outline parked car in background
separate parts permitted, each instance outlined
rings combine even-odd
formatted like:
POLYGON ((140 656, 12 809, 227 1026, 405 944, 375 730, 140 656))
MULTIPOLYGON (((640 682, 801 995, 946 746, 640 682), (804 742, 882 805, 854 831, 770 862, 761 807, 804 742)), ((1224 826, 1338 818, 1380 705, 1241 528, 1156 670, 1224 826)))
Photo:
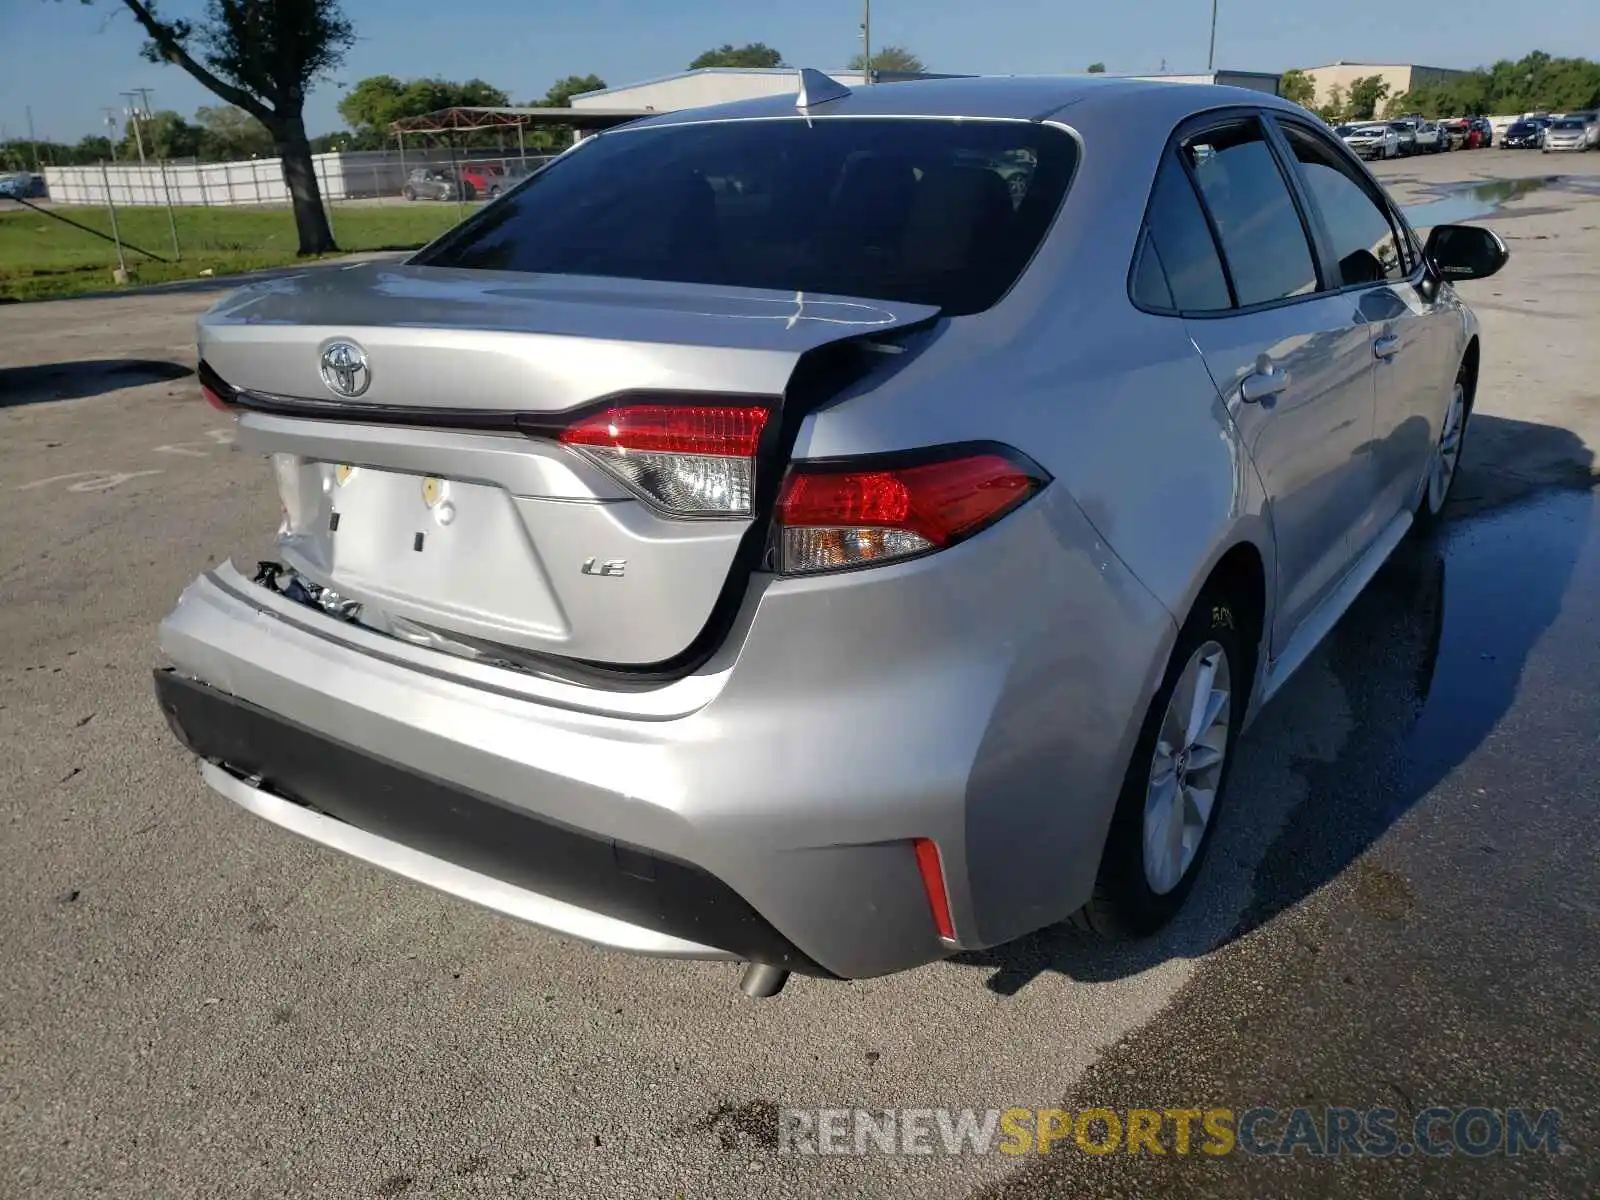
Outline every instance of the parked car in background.
MULTIPOLYGON (((1147 936, 1180 912, 1228 803, 1245 809, 1224 831, 1249 827, 1253 796, 1227 794, 1241 731, 1306 660, 1410 531, 1444 521, 1482 362, 1478 324, 1454 286, 1500 269, 1506 246, 1482 226, 1438 225, 1424 243, 1354 155, 1300 106, 1259 92, 1066 79, 970 78, 850 90, 808 71, 801 92, 649 118, 603 133, 408 259, 304 274, 234 292, 199 320, 198 381, 250 453, 268 455, 279 493, 277 562, 202 573, 162 624, 156 689, 172 730, 221 797, 315 842, 538 925, 638 954, 746 961, 745 990, 770 996, 791 972, 864 979, 1000 944, 1078 914, 1101 934, 1147 936), (713 178, 741 194, 796 203, 720 204, 713 178), (1015 178, 974 163, 1030 163, 1017 206, 1015 178)), ((300 907, 333 925, 374 892, 365 887, 300 907)))
POLYGON ((1470 120, 1471 131, 1477 136, 1475 140, 1469 137, 1469 145, 1473 148, 1493 148, 1495 136, 1493 124, 1488 118, 1479 116, 1470 120))
POLYGON ((1390 159, 1399 155, 1399 135, 1392 126, 1386 123, 1348 124, 1338 126, 1334 131, 1352 151, 1365 160, 1390 159))
POLYGON ((1469 121, 1464 118, 1454 118, 1440 121, 1439 126, 1442 134, 1446 140, 1449 150, 1470 148, 1470 136, 1472 132, 1469 121))
POLYGON ((454 178, 448 170, 434 167, 422 167, 411 170, 402 189, 402 196, 408 201, 427 199, 443 201, 464 198, 462 181, 454 178))
POLYGON ((1398 141, 1398 153, 1402 156, 1408 156, 1417 152, 1417 127, 1415 123, 1409 120, 1395 120, 1387 123, 1395 131, 1398 141))
POLYGON ((1503 148, 1512 149, 1531 149, 1541 147, 1543 136, 1543 125, 1537 120, 1518 120, 1508 127, 1502 141, 1503 148))
POLYGON ((1585 152, 1589 147, 1589 126, 1581 117, 1569 117, 1556 118, 1545 130, 1541 148, 1544 153, 1557 152, 1585 152))
POLYGON ((1448 148, 1448 143, 1441 129, 1435 122, 1423 121, 1415 125, 1415 153, 1438 153, 1448 148))
POLYGON ((1600 148, 1600 111, 1589 110, 1573 112, 1566 114, 1567 118, 1580 120, 1585 125, 1586 143, 1590 149, 1600 148))
POLYGON ((493 198, 501 194, 508 186, 505 167, 497 162, 468 162, 461 166, 461 176, 465 190, 465 198, 470 200, 481 197, 493 198))
POLYGON ((45 197, 47 192, 43 175, 26 172, 0 174, 0 198, 32 199, 45 197))

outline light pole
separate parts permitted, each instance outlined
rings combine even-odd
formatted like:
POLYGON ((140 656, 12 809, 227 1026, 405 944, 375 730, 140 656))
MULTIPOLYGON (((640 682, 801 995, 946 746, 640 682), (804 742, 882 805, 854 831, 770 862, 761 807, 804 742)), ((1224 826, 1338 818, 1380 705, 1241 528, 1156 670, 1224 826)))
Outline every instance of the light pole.
POLYGON ((870 18, 870 0, 864 0, 864 10, 863 21, 861 25, 863 45, 863 73, 864 83, 870 85, 873 81, 873 73, 871 53, 870 18))
POLYGON ((1208 72, 1212 72, 1214 68, 1214 56, 1216 36, 1216 30, 1218 11, 1218 0, 1212 0, 1212 6, 1210 36, 1207 67, 1208 72))

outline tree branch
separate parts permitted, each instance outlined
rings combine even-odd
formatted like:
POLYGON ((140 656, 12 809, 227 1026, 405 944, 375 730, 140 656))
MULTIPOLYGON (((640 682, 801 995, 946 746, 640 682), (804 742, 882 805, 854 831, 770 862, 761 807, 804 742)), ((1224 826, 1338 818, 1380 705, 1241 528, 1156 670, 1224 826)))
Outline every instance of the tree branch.
POLYGON ((210 91, 265 123, 273 123, 278 114, 250 93, 221 79, 190 55, 167 24, 161 21, 143 0, 122 0, 155 45, 161 56, 169 62, 179 66, 210 91))

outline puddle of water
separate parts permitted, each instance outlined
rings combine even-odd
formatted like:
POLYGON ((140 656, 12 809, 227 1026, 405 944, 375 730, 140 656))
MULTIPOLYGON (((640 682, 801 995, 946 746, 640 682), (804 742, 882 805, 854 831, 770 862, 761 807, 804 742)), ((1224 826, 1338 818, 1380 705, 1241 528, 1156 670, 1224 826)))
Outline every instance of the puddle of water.
POLYGON ((1423 228, 1478 219, 1496 212, 1505 204, 1540 190, 1571 192, 1587 195, 1600 195, 1600 179, 1593 177, 1553 176, 1537 176, 1524 178, 1488 180, 1441 185, 1431 188, 1439 198, 1402 207, 1403 213, 1414 227, 1423 228))

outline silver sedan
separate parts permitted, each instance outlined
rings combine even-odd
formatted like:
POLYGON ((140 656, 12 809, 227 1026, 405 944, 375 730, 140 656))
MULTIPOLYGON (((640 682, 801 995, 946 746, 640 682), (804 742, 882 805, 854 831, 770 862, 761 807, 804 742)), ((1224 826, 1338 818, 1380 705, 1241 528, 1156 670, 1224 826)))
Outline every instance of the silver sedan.
POLYGON ((230 296, 201 319, 198 347, 206 399, 237 417, 240 444, 270 457, 283 503, 276 560, 245 571, 223 564, 194 581, 161 629, 160 703, 215 791, 280 826, 393 871, 563 933, 636 953, 744 961, 746 991, 768 995, 794 970, 836 978, 880 975, 1008 940, 1074 915, 1106 934, 1145 936, 1174 916, 1194 884, 1225 802, 1240 732, 1298 668, 1404 537, 1443 518, 1481 376, 1480 330, 1453 285, 1500 269, 1507 251, 1486 229, 1442 226, 1423 244, 1355 155, 1303 108, 1257 92, 1157 82, 1005 78, 922 81, 859 89, 804 71, 798 94, 656 117, 591 138, 409 260, 278 279, 230 296))

